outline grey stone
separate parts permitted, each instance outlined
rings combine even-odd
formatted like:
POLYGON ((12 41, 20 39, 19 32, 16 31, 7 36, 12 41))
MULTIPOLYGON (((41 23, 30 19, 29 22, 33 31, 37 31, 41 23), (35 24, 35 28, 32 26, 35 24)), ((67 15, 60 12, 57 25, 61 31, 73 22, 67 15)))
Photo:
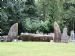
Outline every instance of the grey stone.
POLYGON ((0 42, 3 42, 4 40, 1 35, 0 37, 0 42))
POLYGON ((74 34, 74 41, 75 39, 75 32, 74 34))
POLYGON ((63 32, 61 38, 61 42, 66 43, 68 43, 69 38, 67 33, 67 29, 66 26, 63 30, 63 32))
POLYGON ((75 37, 74 30, 71 31, 70 41, 74 41, 75 39, 75 37))
POLYGON ((6 42, 7 42, 8 36, 2 36, 3 41, 6 42))
POLYGON ((60 28, 57 22, 54 22, 54 42, 61 42, 61 33, 60 28))
POLYGON ((12 40, 17 38, 18 32, 18 23, 14 23, 16 24, 12 25, 9 31, 7 41, 12 41, 12 40))
POLYGON ((53 39, 52 35, 48 35, 44 34, 46 35, 42 34, 38 34, 26 33, 22 33, 22 36, 21 34, 19 38, 24 41, 43 41, 50 42, 50 40, 54 40, 53 39))

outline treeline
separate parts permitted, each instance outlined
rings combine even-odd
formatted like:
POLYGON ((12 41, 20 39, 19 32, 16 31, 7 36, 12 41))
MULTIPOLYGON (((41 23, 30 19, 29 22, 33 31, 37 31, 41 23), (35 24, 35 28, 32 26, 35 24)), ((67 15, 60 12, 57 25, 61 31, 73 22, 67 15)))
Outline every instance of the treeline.
POLYGON ((10 28, 12 24, 17 23, 15 22, 19 23, 19 35, 21 32, 25 32, 36 33, 38 30, 39 32, 48 33, 53 32, 53 25, 54 21, 57 21, 60 26, 62 32, 63 27, 66 26, 67 26, 68 30, 69 31, 75 29, 75 1, 73 0, 0 0, 0 29, 1 33, 0 34, 5 35, 8 33, 9 29, 10 28))

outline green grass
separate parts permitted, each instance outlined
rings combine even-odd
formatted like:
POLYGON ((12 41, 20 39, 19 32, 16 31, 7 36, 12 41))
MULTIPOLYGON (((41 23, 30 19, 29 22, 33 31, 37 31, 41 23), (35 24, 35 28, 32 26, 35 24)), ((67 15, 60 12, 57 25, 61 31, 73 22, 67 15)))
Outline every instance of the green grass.
POLYGON ((73 43, 57 43, 43 42, 10 42, 12 43, 8 42, 9 43, 5 42, 2 42, 4 43, 0 43, 0 56, 75 56, 75 44, 73 43))

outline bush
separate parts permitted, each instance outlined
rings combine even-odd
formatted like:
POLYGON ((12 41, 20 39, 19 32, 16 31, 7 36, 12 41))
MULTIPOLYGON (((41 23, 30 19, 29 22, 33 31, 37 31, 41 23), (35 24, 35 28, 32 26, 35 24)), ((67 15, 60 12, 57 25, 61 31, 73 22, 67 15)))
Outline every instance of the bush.
POLYGON ((38 20, 27 18, 23 20, 22 23, 23 28, 25 32, 34 32, 32 33, 36 32, 36 31, 40 26, 40 20, 36 19, 38 20))

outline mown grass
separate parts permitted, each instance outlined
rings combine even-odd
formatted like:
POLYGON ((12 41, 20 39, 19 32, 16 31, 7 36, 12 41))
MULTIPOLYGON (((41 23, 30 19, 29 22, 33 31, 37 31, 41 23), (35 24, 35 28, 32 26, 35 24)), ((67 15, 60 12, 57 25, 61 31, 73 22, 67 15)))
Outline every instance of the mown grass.
POLYGON ((57 43, 43 42, 4 42, 0 43, 0 56, 75 56, 75 44, 73 43, 57 43))

